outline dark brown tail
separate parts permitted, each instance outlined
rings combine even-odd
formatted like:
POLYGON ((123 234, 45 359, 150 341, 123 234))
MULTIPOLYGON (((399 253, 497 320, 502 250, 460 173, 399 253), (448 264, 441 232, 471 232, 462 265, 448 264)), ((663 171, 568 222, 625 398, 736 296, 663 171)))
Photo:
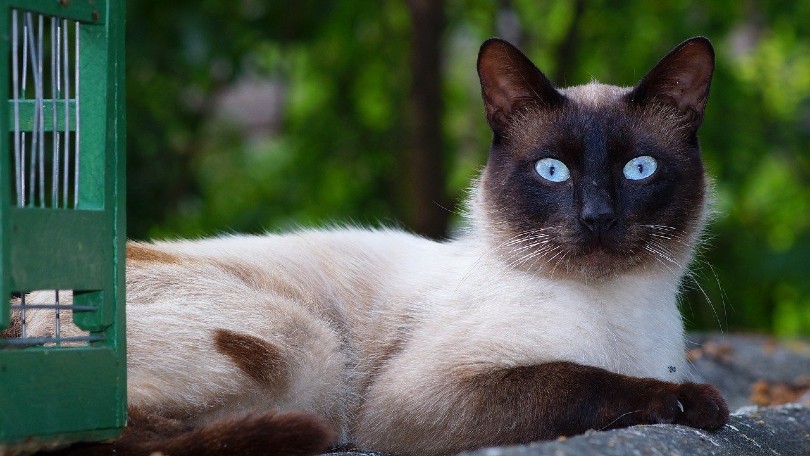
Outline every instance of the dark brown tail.
POLYGON ((10 323, 8 327, 0 332, 0 339, 8 339, 17 338, 21 337, 22 322, 18 311, 12 311, 10 323))
POLYGON ((189 427, 177 421, 144 413, 130 409, 127 428, 119 439, 110 443, 84 443, 46 454, 50 456, 98 456, 102 455, 131 456, 147 456, 153 454, 162 454, 166 456, 208 456, 223 455, 246 456, 302 456, 322 453, 335 443, 336 434, 324 420, 312 414, 301 412, 269 412, 225 419, 198 427, 189 427))

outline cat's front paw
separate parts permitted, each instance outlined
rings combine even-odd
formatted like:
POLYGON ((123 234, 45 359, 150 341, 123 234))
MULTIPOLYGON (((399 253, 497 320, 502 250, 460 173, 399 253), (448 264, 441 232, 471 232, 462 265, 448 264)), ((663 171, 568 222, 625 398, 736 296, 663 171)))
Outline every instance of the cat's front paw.
POLYGON ((729 415, 728 406, 719 391, 713 386, 709 384, 684 383, 679 386, 676 392, 678 400, 683 407, 682 412, 678 414, 674 422, 696 428, 711 430, 719 429, 728 421, 729 415))
POLYGON ((713 430, 722 427, 728 419, 729 411, 724 399, 716 388, 708 384, 685 383, 676 385, 670 384, 663 390, 659 390, 648 399, 645 409, 646 420, 650 423, 679 424, 702 429, 713 430))

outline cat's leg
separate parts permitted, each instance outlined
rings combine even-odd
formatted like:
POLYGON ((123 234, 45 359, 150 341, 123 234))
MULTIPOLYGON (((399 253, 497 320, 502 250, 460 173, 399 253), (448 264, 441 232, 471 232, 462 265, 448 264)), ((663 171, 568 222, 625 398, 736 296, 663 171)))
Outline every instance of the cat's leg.
POLYGON ((356 435, 359 446, 406 454, 445 454, 482 446, 521 443, 581 433, 589 429, 603 430, 640 424, 673 423, 712 430, 723 426, 728 418, 728 407, 718 391, 712 385, 688 383, 678 384, 653 379, 629 377, 593 367, 567 362, 555 362, 540 365, 502 369, 460 368, 412 376, 404 371, 383 373, 369 390, 356 435))

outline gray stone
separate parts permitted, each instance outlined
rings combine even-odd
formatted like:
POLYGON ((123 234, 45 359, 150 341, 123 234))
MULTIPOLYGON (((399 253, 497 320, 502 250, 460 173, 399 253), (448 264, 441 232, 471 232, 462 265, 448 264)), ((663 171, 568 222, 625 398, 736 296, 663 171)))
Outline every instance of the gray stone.
POLYGON ((469 456, 568 456, 591 455, 616 456, 634 455, 677 456, 704 455, 731 456, 763 455, 802 456, 810 455, 810 407, 798 404, 790 404, 777 407, 744 410, 739 414, 732 415, 728 424, 716 432, 709 432, 676 425, 661 425, 639 426, 623 429, 600 432, 593 431, 567 439, 547 442, 538 442, 527 445, 484 449, 462 454, 469 456))
POLYGON ((696 381, 713 383, 727 399, 730 411, 751 404, 751 394, 753 385, 759 381, 779 383, 800 383, 810 379, 810 341, 799 339, 781 342, 772 337, 755 335, 690 334, 691 360, 694 371, 693 376, 696 381))

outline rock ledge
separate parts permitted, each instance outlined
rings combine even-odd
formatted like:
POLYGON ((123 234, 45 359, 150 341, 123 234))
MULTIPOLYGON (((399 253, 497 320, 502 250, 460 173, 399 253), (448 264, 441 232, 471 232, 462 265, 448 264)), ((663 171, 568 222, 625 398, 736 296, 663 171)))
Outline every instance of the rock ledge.
POLYGON ((547 456, 602 455, 606 456, 647 455, 677 456, 704 455, 732 456, 755 455, 810 456, 810 406, 806 404, 788 404, 783 406, 765 408, 747 407, 732 414, 728 424, 716 432, 709 432, 676 425, 661 425, 639 426, 623 429, 601 432, 592 431, 582 435, 558 441, 538 442, 522 446, 489 448, 463 454, 467 456, 547 456))

